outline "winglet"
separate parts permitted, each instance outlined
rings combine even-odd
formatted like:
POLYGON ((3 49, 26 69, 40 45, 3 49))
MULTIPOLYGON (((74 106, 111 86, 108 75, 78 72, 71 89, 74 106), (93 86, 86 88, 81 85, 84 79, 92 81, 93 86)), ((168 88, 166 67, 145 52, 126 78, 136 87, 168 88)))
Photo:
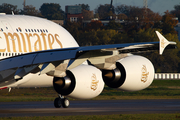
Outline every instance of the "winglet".
POLYGON ((167 45, 168 46, 170 44, 176 44, 176 42, 173 42, 169 41, 162 35, 157 31, 156 32, 156 33, 158 37, 160 42, 159 45, 159 53, 161 56, 163 52, 167 45))

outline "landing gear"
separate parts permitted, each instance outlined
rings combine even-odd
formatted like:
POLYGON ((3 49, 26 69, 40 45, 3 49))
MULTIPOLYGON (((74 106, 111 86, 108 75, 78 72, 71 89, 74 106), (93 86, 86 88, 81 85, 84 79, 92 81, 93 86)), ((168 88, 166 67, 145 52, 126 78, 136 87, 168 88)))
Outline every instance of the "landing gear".
POLYGON ((64 108, 68 108, 70 104, 69 100, 67 99, 69 98, 64 98, 64 97, 60 95, 59 97, 55 98, 54 103, 55 108, 60 108, 62 106, 64 108))
POLYGON ((61 100, 58 96, 56 99, 55 97, 54 104, 55 109, 56 108, 60 108, 61 106, 61 100))

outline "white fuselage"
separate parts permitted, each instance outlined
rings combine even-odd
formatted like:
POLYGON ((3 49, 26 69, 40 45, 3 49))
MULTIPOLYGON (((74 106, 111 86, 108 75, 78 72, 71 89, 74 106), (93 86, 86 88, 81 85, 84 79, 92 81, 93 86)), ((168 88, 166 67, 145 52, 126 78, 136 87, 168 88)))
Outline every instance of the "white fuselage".
MULTIPOLYGON (((64 28, 59 25, 55 23, 42 18, 18 15, 0 15, 0 59, 2 59, 22 54, 32 52, 54 49, 73 47, 78 47, 78 45, 74 38, 72 37, 70 33, 65 30, 64 28)), ((28 74, 21 80, 15 83, 8 86, 2 86, 0 83, 0 87, 39 87, 52 86, 52 83, 53 77, 48 76, 45 74, 40 76, 37 74, 28 74)))

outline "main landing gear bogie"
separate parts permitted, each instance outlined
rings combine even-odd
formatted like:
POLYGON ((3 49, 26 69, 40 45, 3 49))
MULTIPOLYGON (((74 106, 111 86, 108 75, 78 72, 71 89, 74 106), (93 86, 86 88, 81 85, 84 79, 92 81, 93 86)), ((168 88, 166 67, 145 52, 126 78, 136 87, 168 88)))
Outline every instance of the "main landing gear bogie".
POLYGON ((54 104, 55 108, 60 108, 62 106, 64 108, 68 108, 70 104, 69 99, 67 98, 65 98, 61 96, 56 98, 55 97, 54 104))

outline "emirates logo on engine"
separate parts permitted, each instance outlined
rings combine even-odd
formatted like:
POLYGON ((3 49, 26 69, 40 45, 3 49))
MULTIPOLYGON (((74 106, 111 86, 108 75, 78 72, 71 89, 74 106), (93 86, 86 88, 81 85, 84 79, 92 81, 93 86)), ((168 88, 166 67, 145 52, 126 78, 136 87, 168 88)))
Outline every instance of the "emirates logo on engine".
POLYGON ((99 80, 97 80, 97 78, 95 74, 93 74, 91 78, 92 78, 91 87, 91 89, 95 91, 96 90, 98 86, 99 80))
POLYGON ((147 81, 149 73, 147 70, 146 66, 144 65, 143 64, 142 70, 142 74, 141 81, 145 83, 147 81))

